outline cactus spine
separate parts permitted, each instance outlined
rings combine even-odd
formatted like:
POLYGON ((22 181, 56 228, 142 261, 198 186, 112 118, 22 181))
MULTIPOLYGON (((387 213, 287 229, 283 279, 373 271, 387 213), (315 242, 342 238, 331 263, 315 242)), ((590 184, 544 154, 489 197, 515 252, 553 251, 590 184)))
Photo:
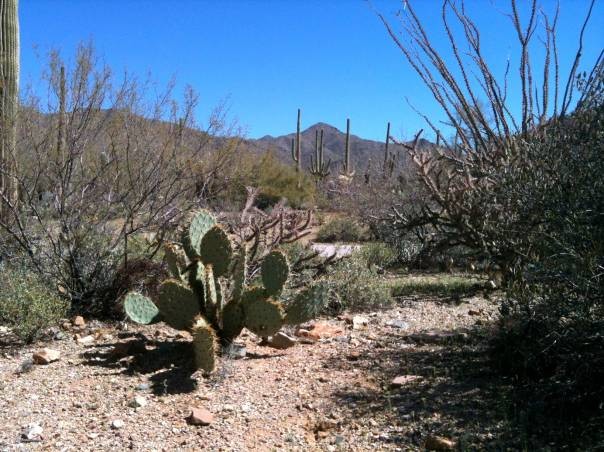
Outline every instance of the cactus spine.
POLYGON ((330 174, 330 170, 331 160, 324 162, 324 145, 323 140, 324 132, 321 128, 320 135, 318 130, 315 131, 315 156, 311 158, 311 164, 309 170, 311 174, 315 176, 318 180, 322 180, 326 178, 330 174))
POLYGON ((16 125, 18 102, 19 80, 19 37, 18 0, 0 0, 0 164, 1 168, 0 183, 0 191, 5 198, 0 211, 1 218, 6 218, 17 201, 17 184, 15 170, 16 125))
POLYGON ((246 251, 244 245, 235 253, 234 245, 226 233, 209 212, 200 209, 187 217, 182 235, 184 252, 173 244, 166 247, 166 261, 174 277, 163 282, 160 288, 158 301, 154 302, 138 293, 128 293, 124 303, 124 309, 129 318, 137 323, 148 324, 162 320, 176 329, 189 330, 193 337, 193 344, 196 367, 209 372, 214 369, 216 353, 219 343, 228 344, 246 327, 251 331, 261 336, 268 336, 276 333, 286 323, 298 323, 308 318, 308 313, 301 309, 300 303, 316 304, 317 290, 302 290, 297 295, 291 311, 285 308, 278 299, 287 281, 290 270, 286 256, 279 251, 273 251, 266 256, 261 266, 261 286, 246 287, 246 251))

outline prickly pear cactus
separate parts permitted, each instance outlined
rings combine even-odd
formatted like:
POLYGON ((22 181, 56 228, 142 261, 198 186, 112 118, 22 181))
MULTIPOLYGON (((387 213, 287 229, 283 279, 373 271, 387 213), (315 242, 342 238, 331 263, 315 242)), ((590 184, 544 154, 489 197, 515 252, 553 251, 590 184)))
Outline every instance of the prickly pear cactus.
POLYGON ((150 299, 139 293, 131 292, 126 295, 124 302, 124 310, 130 319, 140 324, 150 324, 157 320, 159 316, 159 310, 155 304, 150 299))
POLYGON ((157 304, 137 293, 128 294, 124 303, 125 311, 129 318, 137 323, 148 324, 161 319, 174 328, 191 331, 195 363, 198 368, 209 372, 214 369, 219 344, 227 345, 246 328, 262 337, 273 335, 284 325, 308 320, 312 313, 304 308, 313 296, 321 295, 316 291, 302 291, 286 311, 279 299, 286 284, 290 270, 286 256, 277 250, 269 253, 262 263, 260 273, 262 286, 246 287, 247 273, 247 259, 245 246, 236 247, 226 232, 208 211, 198 210, 188 215, 181 230, 182 248, 168 244, 164 259, 174 277, 162 283, 157 304))

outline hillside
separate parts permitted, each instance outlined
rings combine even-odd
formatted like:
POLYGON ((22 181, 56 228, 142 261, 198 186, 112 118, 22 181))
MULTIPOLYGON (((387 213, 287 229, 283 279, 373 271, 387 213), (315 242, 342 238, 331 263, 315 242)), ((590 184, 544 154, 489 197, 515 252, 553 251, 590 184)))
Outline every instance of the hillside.
MULTIPOLYGON (((336 169, 340 166, 343 159, 346 133, 329 124, 320 122, 306 129, 301 132, 301 150, 303 161, 303 167, 309 167, 310 159, 314 152, 316 131, 324 130, 324 145, 325 159, 330 159, 336 169)), ((350 142, 351 157, 354 167, 364 169, 369 158, 378 163, 383 161, 384 153, 384 142, 365 139, 351 133, 350 142)), ((269 150, 275 152, 276 155, 285 160, 291 159, 291 143, 295 136, 295 132, 289 134, 276 137, 268 135, 258 139, 249 141, 252 149, 262 152, 269 150)), ((434 145, 430 141, 421 139, 419 143, 420 147, 428 148, 434 145)), ((405 153, 402 147, 390 143, 390 150, 405 153)))

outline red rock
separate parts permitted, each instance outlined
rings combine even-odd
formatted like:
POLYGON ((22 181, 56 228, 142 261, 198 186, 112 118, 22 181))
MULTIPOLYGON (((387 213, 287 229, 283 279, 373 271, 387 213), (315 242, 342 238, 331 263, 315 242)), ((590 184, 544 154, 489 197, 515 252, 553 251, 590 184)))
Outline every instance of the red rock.
POLYGON ((206 426, 210 424, 214 421, 214 417, 212 413, 206 409, 202 408, 198 408, 194 407, 195 408, 191 408, 191 412, 188 418, 189 423, 193 425, 199 425, 206 426))
POLYGON ((60 351, 47 348, 34 352, 32 358, 35 364, 40 364, 44 365, 59 360, 61 355, 60 351))
POLYGON ((297 335, 302 337, 306 337, 317 340, 319 339, 337 336, 340 336, 344 334, 344 329, 341 327, 336 325, 332 325, 326 322, 317 322, 313 325, 311 330, 307 330, 303 329, 298 330, 297 335))

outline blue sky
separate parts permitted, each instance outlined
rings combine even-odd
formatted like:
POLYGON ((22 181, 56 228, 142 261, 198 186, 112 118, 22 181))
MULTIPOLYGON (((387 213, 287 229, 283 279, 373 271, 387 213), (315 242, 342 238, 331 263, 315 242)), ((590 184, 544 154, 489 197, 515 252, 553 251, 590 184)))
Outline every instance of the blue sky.
MULTIPOLYGON (((144 77, 149 71, 158 83, 165 84, 175 75, 180 92, 187 83, 200 93, 199 122, 203 122, 212 108, 228 97, 231 117, 244 127, 250 137, 285 134, 295 130, 296 108, 303 109, 303 128, 322 120, 344 130, 347 116, 351 118, 352 132, 362 137, 383 140, 386 122, 391 121, 394 134, 407 138, 426 124, 406 103, 406 98, 433 119, 442 117, 434 101, 387 34, 369 3, 362 0, 214 0, 20 0, 22 82, 37 80, 50 49, 59 49, 66 59, 72 57, 79 42, 93 40, 96 49, 117 73, 128 70, 144 77)), ((507 56, 513 56, 518 49, 508 20, 501 11, 509 9, 505 0, 467 0, 467 5, 483 34, 489 60, 496 73, 502 74, 507 56)), ((559 40, 562 74, 566 73, 574 54, 579 27, 588 5, 588 0, 561 0, 559 40)), ((592 63, 604 44, 604 1, 598 0, 585 40, 584 63, 592 63)), ((436 45, 445 49, 440 23, 440 0, 415 0, 416 10, 434 36, 436 45)), ((391 17, 402 6, 398 0, 373 0, 373 7, 391 17)), ((540 2, 550 11, 556 3, 547 0, 540 2)), ((526 11, 528 0, 518 0, 522 11, 526 11)))

